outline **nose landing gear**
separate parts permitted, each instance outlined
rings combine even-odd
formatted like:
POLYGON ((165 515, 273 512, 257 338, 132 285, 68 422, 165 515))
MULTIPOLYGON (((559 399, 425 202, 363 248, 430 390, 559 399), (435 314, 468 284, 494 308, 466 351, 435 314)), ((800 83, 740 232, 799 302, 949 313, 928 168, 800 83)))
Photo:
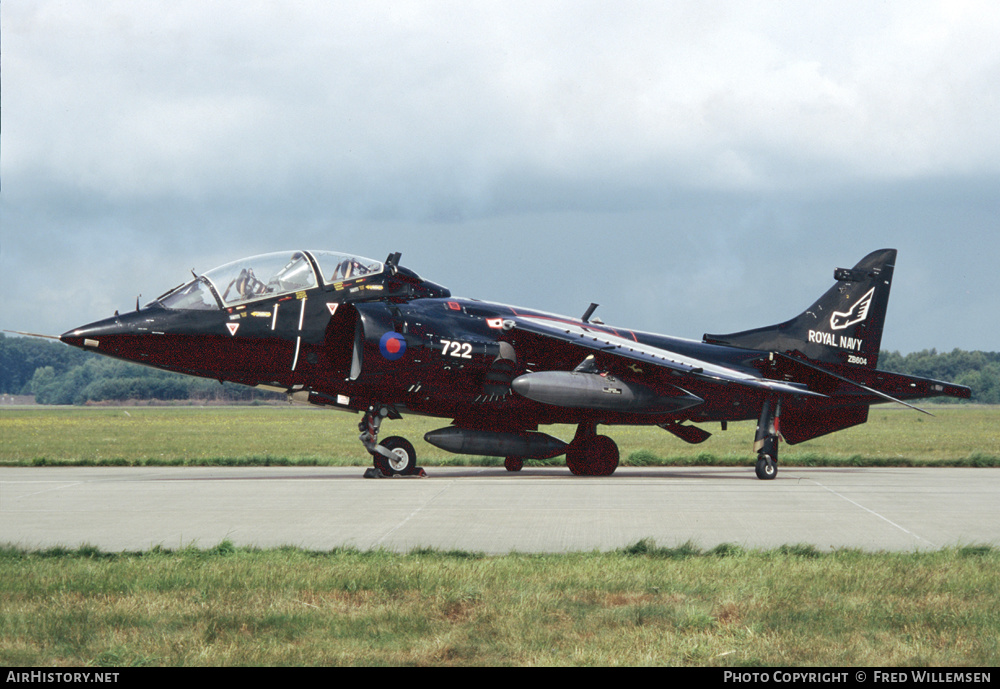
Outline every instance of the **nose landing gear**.
POLYGON ((365 471, 364 476, 368 478, 380 478, 400 475, 425 476, 426 472, 420 467, 416 466, 416 453, 412 443, 399 436, 392 436, 379 443, 377 439, 381 424, 386 417, 401 418, 398 412, 385 405, 372 405, 368 409, 363 420, 359 423, 359 439, 373 458, 373 467, 365 471))

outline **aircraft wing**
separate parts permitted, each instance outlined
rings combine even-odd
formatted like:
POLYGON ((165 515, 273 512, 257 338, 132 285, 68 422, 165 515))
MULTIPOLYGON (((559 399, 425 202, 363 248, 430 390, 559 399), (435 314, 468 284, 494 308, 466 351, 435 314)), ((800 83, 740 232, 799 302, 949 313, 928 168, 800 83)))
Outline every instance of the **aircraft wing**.
POLYGON ((738 369, 705 361, 665 349, 645 344, 599 329, 547 318, 520 316, 504 323, 505 328, 522 332, 572 345, 584 351, 581 361, 587 354, 600 352, 604 355, 637 361, 664 369, 678 376, 695 378, 702 381, 729 384, 800 397, 827 397, 823 394, 812 390, 805 384, 773 380, 738 369))
POLYGON ((779 368, 786 373, 798 379, 813 379, 819 387, 826 387, 833 381, 877 397, 887 402, 893 402, 932 416, 928 411, 904 401, 904 397, 919 397, 948 396, 965 399, 971 398, 971 390, 967 387, 936 380, 876 370, 855 372, 862 379, 852 379, 798 358, 775 352, 774 357, 779 368))

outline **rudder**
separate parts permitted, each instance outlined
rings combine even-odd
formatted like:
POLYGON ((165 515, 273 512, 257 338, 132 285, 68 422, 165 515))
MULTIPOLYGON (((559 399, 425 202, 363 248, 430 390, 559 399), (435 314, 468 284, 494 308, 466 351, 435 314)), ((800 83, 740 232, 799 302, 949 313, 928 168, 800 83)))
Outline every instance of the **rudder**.
POLYGON ((870 253, 852 269, 836 269, 834 273, 836 283, 807 310, 795 318, 780 324, 726 335, 704 335, 704 342, 758 350, 780 352, 791 355, 800 354, 815 362, 875 368, 877 364, 896 255, 896 249, 884 249, 870 253))

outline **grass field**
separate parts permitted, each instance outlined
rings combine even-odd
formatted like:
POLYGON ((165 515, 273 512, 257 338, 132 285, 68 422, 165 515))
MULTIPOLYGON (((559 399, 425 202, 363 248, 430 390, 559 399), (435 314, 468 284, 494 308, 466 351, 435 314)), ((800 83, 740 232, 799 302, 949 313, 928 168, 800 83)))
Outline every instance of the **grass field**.
MULTIPOLYGON (((253 665, 475 665, 961 666, 994 667, 1000 660, 1000 549, 988 546, 908 553, 821 552, 805 544, 760 553, 725 544, 707 553, 690 544, 666 549, 645 541, 618 552, 549 555, 360 551, 311 552, 288 548, 260 551, 222 543, 211 549, 107 554, 90 547, 29 552, 0 545, 0 666, 253 665)), ((0 466, 34 464, 369 464, 357 438, 357 416, 304 407, 212 407, 0 408, 0 466)), ((782 450, 784 463, 1000 465, 1000 407, 933 407, 934 417, 888 407, 874 410, 868 424, 782 450)), ((603 428, 621 447, 623 464, 752 464, 753 423, 740 423, 694 447, 656 428, 603 428)), ((422 442, 424 432, 447 424, 441 420, 411 417, 385 425, 382 436, 405 435, 415 443, 422 465, 499 462, 495 459, 455 457, 422 442)), ((573 428, 541 429, 568 440, 573 428)))
POLYGON ((705 553, 688 545, 666 550, 644 542, 615 553, 484 556, 469 553, 308 552, 294 549, 259 551, 236 548, 225 542, 210 551, 189 550, 109 555, 89 549, 32 553, 0 548, 0 666, 255 665, 479 665, 958 666, 994 667, 1000 659, 999 550, 973 547, 932 553, 878 554, 845 551, 823 554, 803 545, 756 553, 725 545, 705 553))
MULTIPOLYGON (((0 408, 0 465, 61 464, 243 464, 262 463, 366 465, 371 461, 357 440, 359 415, 301 406, 265 406, 257 407, 44 407, 0 408)), ((933 406, 933 418, 907 409, 874 408, 867 424, 796 445, 782 447, 781 461, 787 465, 845 463, 872 465, 942 464, 1000 466, 1000 406, 933 406)), ((689 445, 656 427, 600 427, 620 445, 622 464, 752 464, 753 422, 740 422, 721 432, 717 425, 705 426, 714 436, 701 445, 689 445)), ((500 458, 475 458, 452 455, 423 442, 425 432, 448 425, 447 420, 408 416, 401 421, 389 421, 383 427, 382 436, 403 435, 415 444, 419 460, 424 465, 501 463, 500 458)), ((566 440, 572 439, 574 428, 556 426, 539 429, 566 440)))

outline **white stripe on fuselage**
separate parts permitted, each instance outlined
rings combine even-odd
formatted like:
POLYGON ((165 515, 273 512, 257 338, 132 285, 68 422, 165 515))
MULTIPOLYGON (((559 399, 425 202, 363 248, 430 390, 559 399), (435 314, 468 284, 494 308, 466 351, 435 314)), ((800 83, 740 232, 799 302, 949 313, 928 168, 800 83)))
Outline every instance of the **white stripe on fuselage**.
POLYGON ((527 320, 551 327, 556 327, 562 331, 621 348, 627 351, 632 351, 693 368, 701 369, 705 373, 718 375, 725 378, 761 382, 766 380, 732 368, 685 356, 675 352, 618 337, 599 330, 564 322, 555 323, 547 319, 521 316, 519 320, 527 320))

